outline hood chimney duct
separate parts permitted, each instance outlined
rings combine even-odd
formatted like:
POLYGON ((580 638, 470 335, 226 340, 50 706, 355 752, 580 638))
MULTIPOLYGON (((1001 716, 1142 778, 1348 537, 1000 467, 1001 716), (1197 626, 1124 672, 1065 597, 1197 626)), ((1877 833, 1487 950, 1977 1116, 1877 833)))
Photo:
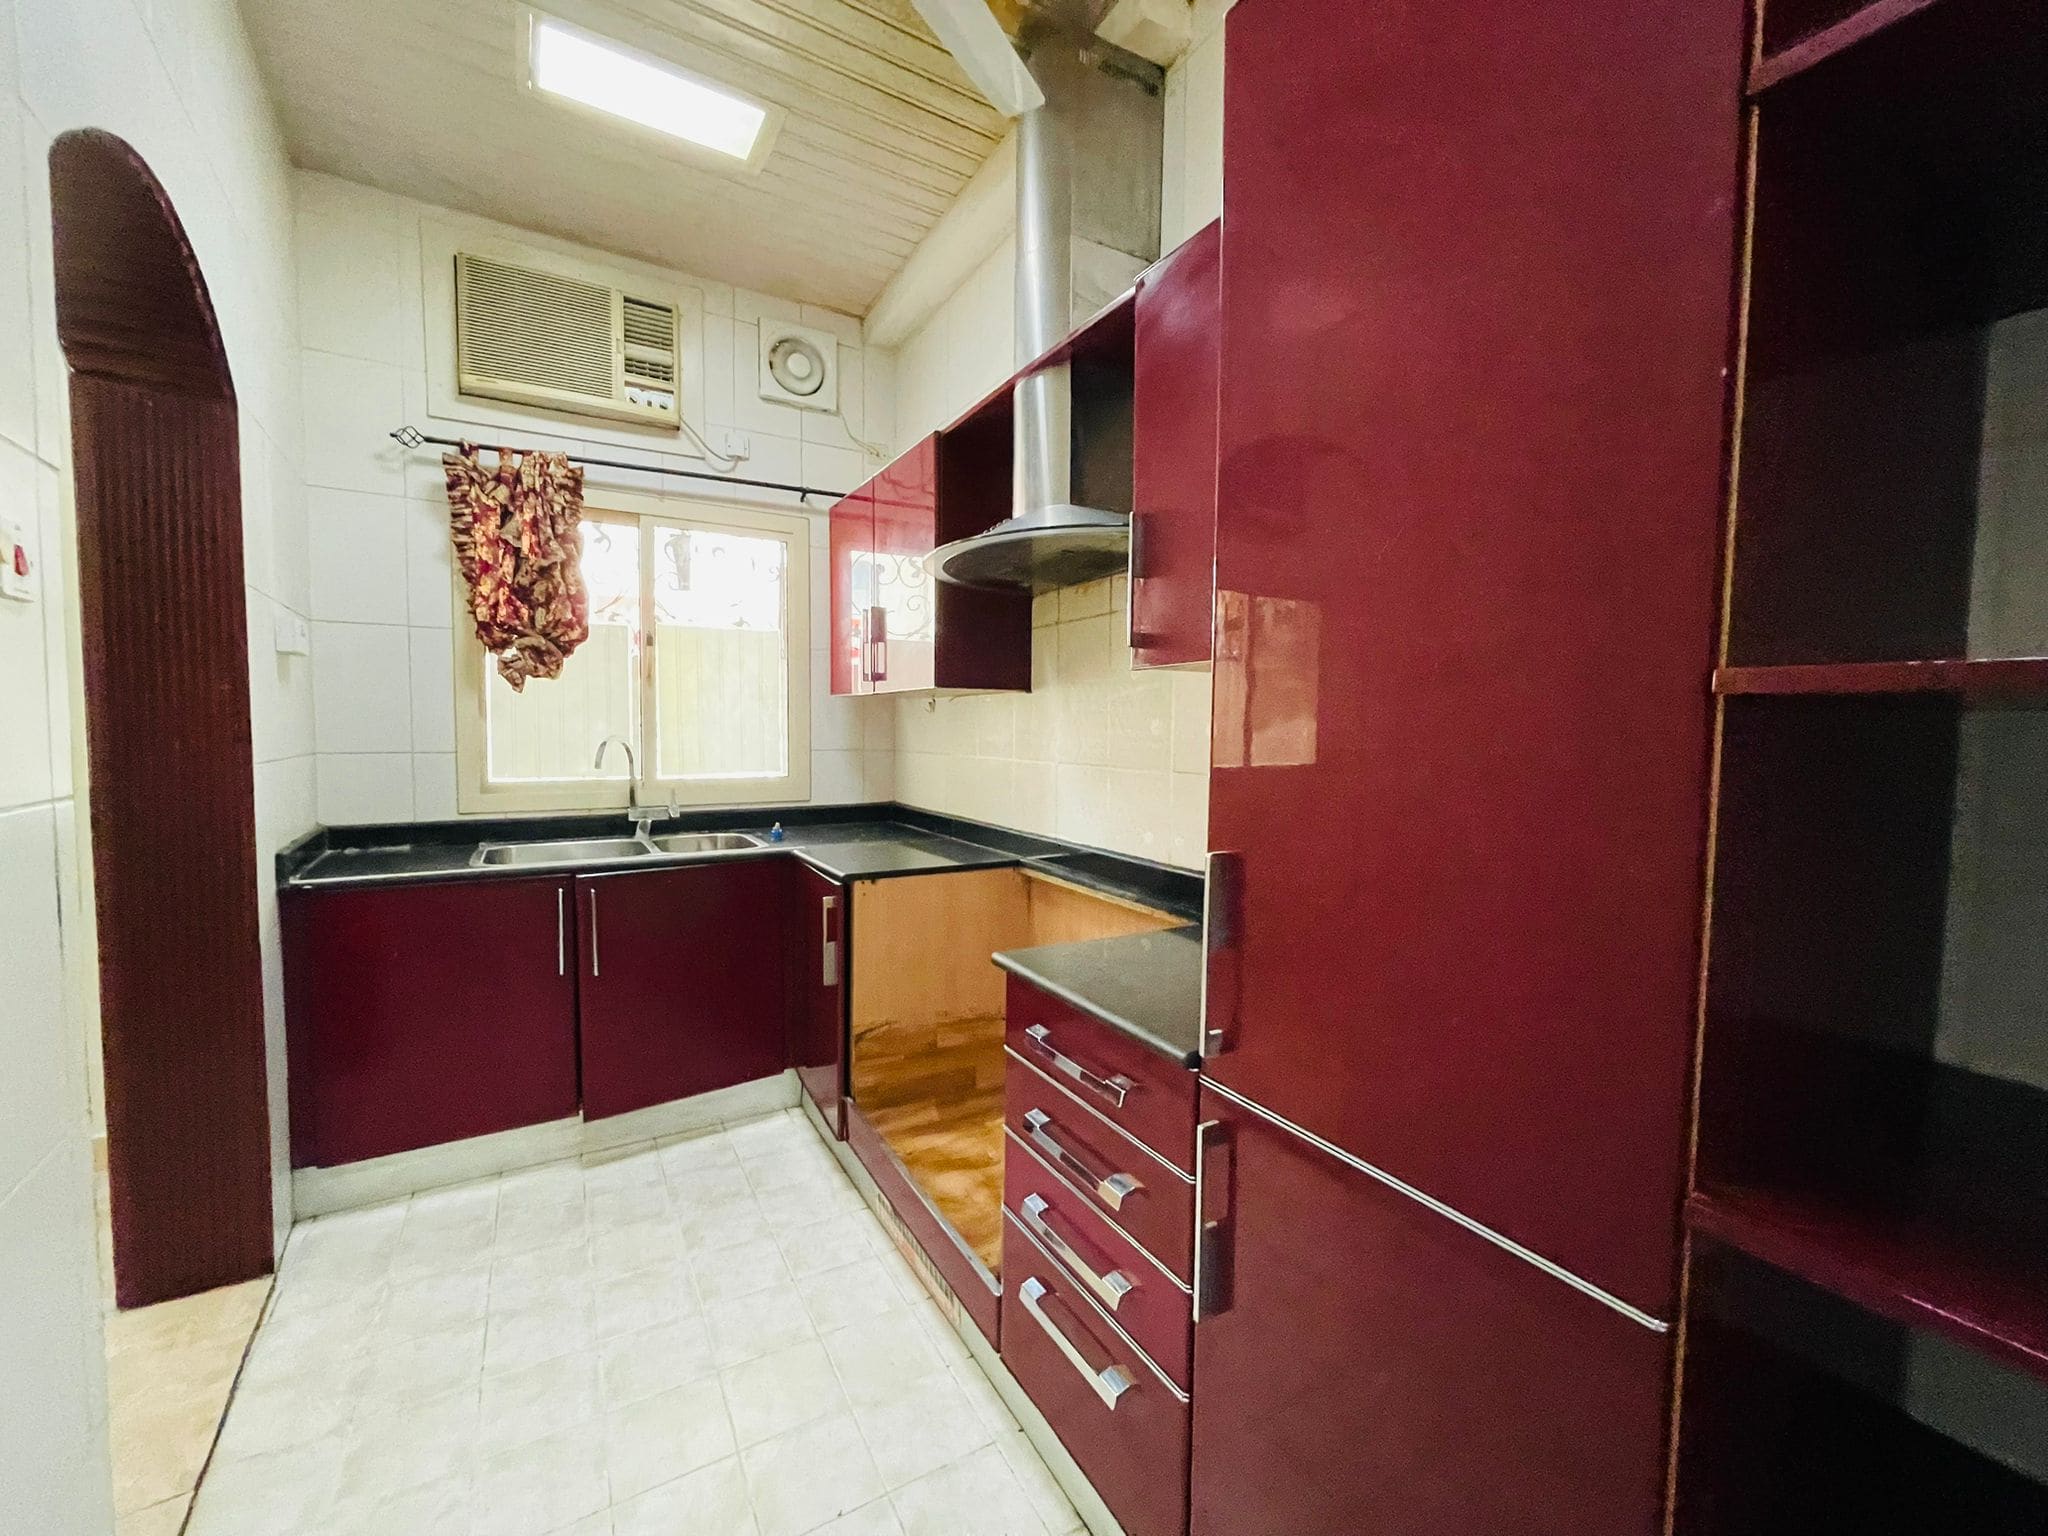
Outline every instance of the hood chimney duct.
MULTIPOLYGON (((1160 158, 1163 128, 1160 70, 1095 39, 1085 11, 1050 2, 1032 12, 1017 45, 1046 102, 1017 121, 1015 360, 1020 371, 1064 340, 1077 321, 1117 294, 1158 255, 1160 158)), ((1077 422, 1074 368, 1064 361, 1020 378, 1013 395, 1014 513, 1003 524, 935 551, 930 563, 942 581, 963 585, 1048 590, 1102 578, 1125 569, 1129 540, 1128 515, 1075 502, 1077 422)))

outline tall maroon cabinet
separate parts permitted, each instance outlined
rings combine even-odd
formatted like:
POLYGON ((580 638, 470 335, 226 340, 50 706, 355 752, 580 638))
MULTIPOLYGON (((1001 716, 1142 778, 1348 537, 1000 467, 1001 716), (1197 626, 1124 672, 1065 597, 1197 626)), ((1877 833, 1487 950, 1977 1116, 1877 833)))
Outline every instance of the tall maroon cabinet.
POLYGON ((787 872, 782 859, 747 859, 653 871, 577 877, 576 906, 581 955, 580 999, 582 1103, 585 1120, 594 1120, 771 1076, 788 1065, 786 982, 787 872))
POLYGON ((575 931, 567 879, 408 884, 329 891, 285 891, 280 903, 288 990, 287 1035, 294 1167, 329 1167, 573 1116, 577 1111, 575 931))
POLYGON ((1220 356, 1220 225, 1212 223, 1140 277, 1135 302, 1133 358, 1133 495, 1130 600, 1130 638, 1134 668, 1179 665, 1210 660, 1213 606, 1220 356))
POLYGON ((1228 1268, 1204 1281, 1210 1311, 1197 1326, 1193 1529, 1199 1533, 1409 1536, 1560 1536, 1651 1531, 1659 1502, 1667 1352, 1663 1339, 1379 1181, 1210 1089, 1203 1093, 1210 1212, 1228 1215, 1205 1260, 1228 1268))
POLYGON ((1242 1403, 1267 1401, 1272 1445, 1406 1445, 1412 1465, 1468 1485, 1431 1493, 1443 1529, 1641 1533, 1653 1529, 1699 945, 1699 912, 1744 9, 1738 0, 1533 0, 1507 16, 1486 6, 1359 6, 1351 0, 1242 0, 1228 28, 1221 402, 1207 1075, 1228 1094, 1313 1137, 1339 1169, 1302 1183, 1290 1220, 1318 1235, 1395 1219, 1370 1181, 1482 1247, 1404 1263, 1381 1282, 1293 1283, 1255 1211, 1286 1198, 1248 1159, 1236 1172, 1238 1293, 1196 1336, 1195 1531, 1386 1532, 1427 1529, 1398 1501, 1268 1523, 1301 1463, 1232 1452, 1242 1403), (1538 1463, 1589 1464, 1590 1446, 1548 1447, 1472 1419, 1488 1390, 1514 1414, 1550 1399, 1602 1448, 1596 1504, 1576 1512, 1553 1502, 1538 1463), (1271 1395, 1270 1374, 1308 1349, 1318 1371, 1291 1400, 1271 1395), (1432 1351, 1393 1335, 1428 1312, 1456 1336, 1432 1351), (1599 1362, 1602 1414, 1579 1416, 1588 1361, 1599 1362), (1554 1351, 1521 1336, 1548 1328, 1581 1347, 1554 1351))

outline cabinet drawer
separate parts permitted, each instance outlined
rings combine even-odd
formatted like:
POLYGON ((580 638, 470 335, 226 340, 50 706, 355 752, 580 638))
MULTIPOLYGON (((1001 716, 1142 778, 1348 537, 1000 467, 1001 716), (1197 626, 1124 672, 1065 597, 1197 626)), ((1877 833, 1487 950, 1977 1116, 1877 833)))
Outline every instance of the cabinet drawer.
POLYGON ((1066 1278, 1011 1215, 1005 1214, 1006 1291, 1003 1298, 1002 1359, 1130 1536, 1185 1536, 1188 1514, 1190 1413, 1188 1401, 1145 1363, 1066 1278))
POLYGON ((1090 1107, 1143 1142, 1183 1172, 1192 1173, 1197 1074, 1176 1062, 1013 976, 1008 979, 1006 1039, 1015 1054, 1051 1076, 1090 1107))
POLYGON ((1062 1279, 1088 1292, 1158 1367, 1185 1391, 1190 1387, 1192 1342, 1191 1295, 1126 1235, 1120 1232, 1050 1170, 1027 1145, 1012 1137, 1005 1163, 1005 1207, 1063 1272, 1062 1279))
POLYGON ((1005 1076, 1006 1125, 1010 1136, 1038 1156, 1158 1260, 1185 1281, 1192 1281, 1193 1184, 1131 1137, 1096 1115, 1013 1052, 1005 1076))

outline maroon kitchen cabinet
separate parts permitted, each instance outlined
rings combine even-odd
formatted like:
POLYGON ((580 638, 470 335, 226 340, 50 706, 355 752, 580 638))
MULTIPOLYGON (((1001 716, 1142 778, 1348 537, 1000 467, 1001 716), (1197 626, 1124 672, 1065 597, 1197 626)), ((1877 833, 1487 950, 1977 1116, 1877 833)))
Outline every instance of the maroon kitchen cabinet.
POLYGON ((584 1118, 594 1120, 772 1076, 787 1066, 788 870, 783 859, 754 859, 577 877, 575 895, 581 954, 580 1051, 584 1118))
POLYGON ((861 489, 836 504, 830 516, 831 686, 835 695, 917 691, 936 687, 987 690, 1028 690, 1030 683, 1030 595, 942 585, 926 570, 925 559, 937 546, 985 529, 1009 514, 1011 446, 1007 406, 998 401, 995 408, 921 440, 861 489))
MULTIPOLYGON (((1215 700, 1211 802, 1211 1077, 1657 1318, 1671 1320, 1689 1062, 1698 979, 1702 854, 1744 11, 1738 0, 1535 0, 1504 17, 1482 6, 1360 6, 1352 0, 1243 0, 1228 29, 1215 700)), ((1232 1366, 1197 1382, 1231 1401, 1252 1390, 1232 1366)), ((1599 1423, 1610 1444, 1637 1445, 1641 1426, 1599 1423)), ((1469 1477, 1496 1474, 1465 1447, 1469 1477)))
POLYGON ((1293 1133, 1205 1088, 1204 1246, 1196 1340, 1191 1529, 1194 1536, 1493 1536, 1649 1536, 1662 1527, 1664 1405, 1669 1375, 1669 1340, 1293 1133))
POLYGON ((577 1110, 575 949, 569 881, 547 879, 394 885, 338 890, 287 890, 281 900, 288 996, 287 1033, 294 1167, 328 1167, 574 1116, 577 1110))
POLYGON ((845 1007, 845 892, 842 885, 808 868, 795 868, 790 881, 789 951, 789 1053, 802 1087, 833 1134, 844 1139, 845 1007))
POLYGON ((836 697, 874 692, 869 645, 874 537, 873 483, 869 483, 836 503, 828 517, 829 548, 830 687, 836 697))
POLYGON ((1220 357, 1220 224, 1212 223, 1140 277, 1135 302, 1133 405, 1133 507, 1131 536, 1130 633, 1133 667, 1169 666, 1210 660, 1213 611, 1220 357))
POLYGON ((870 673, 874 692, 915 691, 934 687, 938 628, 937 581, 925 568, 924 557, 937 547, 937 438, 929 435, 877 476, 870 487, 874 521, 870 673))

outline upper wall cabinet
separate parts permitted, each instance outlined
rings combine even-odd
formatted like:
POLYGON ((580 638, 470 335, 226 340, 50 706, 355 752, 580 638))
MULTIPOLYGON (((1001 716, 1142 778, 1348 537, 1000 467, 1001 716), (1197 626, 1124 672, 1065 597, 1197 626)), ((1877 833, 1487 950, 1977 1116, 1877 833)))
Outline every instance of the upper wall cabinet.
POLYGON ((970 690, 1025 690, 1030 682, 1030 602, 1028 594, 941 586, 928 570, 924 558, 942 543, 983 529, 1007 515, 1011 452, 1006 419, 1000 434, 972 421, 942 435, 928 436, 832 510, 830 535, 833 693, 843 695, 918 691, 936 687, 970 690))
POLYGON ((1133 363, 1133 509, 1130 566, 1130 640, 1135 668, 1205 663, 1210 659, 1214 580, 1220 354, 1220 223, 1212 223, 1142 276, 1137 287, 1133 363))

